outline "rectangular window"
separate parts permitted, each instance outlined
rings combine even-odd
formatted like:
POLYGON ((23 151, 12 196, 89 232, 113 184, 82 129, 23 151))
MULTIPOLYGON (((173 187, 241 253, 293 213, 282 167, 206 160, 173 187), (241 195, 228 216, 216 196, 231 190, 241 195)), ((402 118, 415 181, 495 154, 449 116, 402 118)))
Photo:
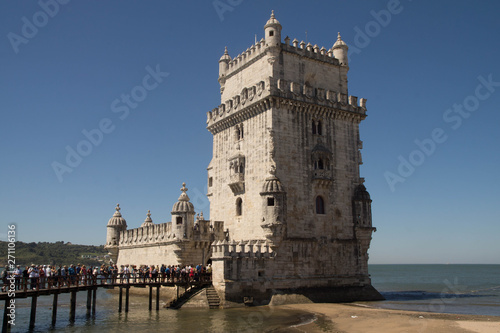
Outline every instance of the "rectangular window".
POLYGON ((268 197, 267 200, 267 206, 273 206, 275 205, 275 201, 273 197, 268 197))
POLYGON ((182 217, 178 217, 180 216, 176 217, 176 224, 182 224, 182 217))
POLYGON ((209 187, 212 187, 213 183, 213 178, 211 177, 209 177, 208 184, 209 187))

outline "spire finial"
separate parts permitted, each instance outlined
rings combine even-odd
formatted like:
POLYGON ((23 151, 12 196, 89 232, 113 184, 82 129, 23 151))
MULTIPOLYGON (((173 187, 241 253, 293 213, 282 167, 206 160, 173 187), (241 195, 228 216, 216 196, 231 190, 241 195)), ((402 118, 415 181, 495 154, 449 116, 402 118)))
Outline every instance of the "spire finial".
POLYGON ((182 184, 182 188, 180 190, 184 193, 189 190, 186 188, 186 184, 184 181, 182 184))
POLYGON ((274 11, 273 9, 271 13, 271 18, 275 18, 274 11))
POLYGON ((118 203, 117 204, 115 209, 118 213, 121 209, 118 203))
POLYGON ((147 217, 150 218, 151 216, 150 210, 148 210, 147 217))
POLYGON ((341 40, 341 35, 339 31, 338 34, 337 40, 341 41, 339 40, 341 40))
POLYGON ((228 55, 228 50, 226 45, 225 48, 224 55, 228 55))

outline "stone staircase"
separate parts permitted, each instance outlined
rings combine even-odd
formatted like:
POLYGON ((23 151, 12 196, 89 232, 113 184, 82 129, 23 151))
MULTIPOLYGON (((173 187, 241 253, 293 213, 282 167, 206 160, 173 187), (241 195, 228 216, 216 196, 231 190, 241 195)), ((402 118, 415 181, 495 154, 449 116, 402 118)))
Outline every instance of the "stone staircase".
POLYGON ((217 292, 213 286, 210 286, 206 288, 206 292, 207 300, 209 304, 209 308, 212 309, 218 309, 220 306, 220 297, 219 297, 217 292))

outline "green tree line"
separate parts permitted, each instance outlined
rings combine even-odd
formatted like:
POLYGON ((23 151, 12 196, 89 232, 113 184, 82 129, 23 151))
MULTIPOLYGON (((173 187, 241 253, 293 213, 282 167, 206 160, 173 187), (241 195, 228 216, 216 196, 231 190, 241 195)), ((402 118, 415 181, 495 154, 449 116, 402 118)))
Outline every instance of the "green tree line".
MULTIPOLYGON (((90 266, 99 265, 103 262, 92 258, 96 256, 102 260, 104 256, 108 254, 103 245, 99 246, 87 245, 75 245, 59 241, 54 243, 44 242, 37 242, 25 243, 19 241, 15 242, 15 251, 13 254, 11 246, 11 257, 8 257, 8 242, 0 241, 0 266, 6 266, 9 259, 15 258, 15 264, 23 266, 34 264, 41 265, 45 264, 52 265, 61 265, 80 264, 90 266)), ((107 264, 108 259, 104 260, 107 264)))

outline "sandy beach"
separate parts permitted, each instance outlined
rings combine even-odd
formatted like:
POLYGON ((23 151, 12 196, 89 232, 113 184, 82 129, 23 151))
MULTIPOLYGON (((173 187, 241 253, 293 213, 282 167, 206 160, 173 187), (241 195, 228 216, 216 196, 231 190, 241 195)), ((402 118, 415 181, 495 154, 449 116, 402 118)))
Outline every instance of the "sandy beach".
POLYGON ((299 309, 315 313, 319 319, 311 323, 293 328, 294 332, 306 332, 367 333, 373 332, 394 333, 422 333, 426 332, 455 333, 500 333, 500 317, 488 316, 430 313, 369 308, 363 305, 349 304, 296 304, 282 306, 282 308, 299 309))

